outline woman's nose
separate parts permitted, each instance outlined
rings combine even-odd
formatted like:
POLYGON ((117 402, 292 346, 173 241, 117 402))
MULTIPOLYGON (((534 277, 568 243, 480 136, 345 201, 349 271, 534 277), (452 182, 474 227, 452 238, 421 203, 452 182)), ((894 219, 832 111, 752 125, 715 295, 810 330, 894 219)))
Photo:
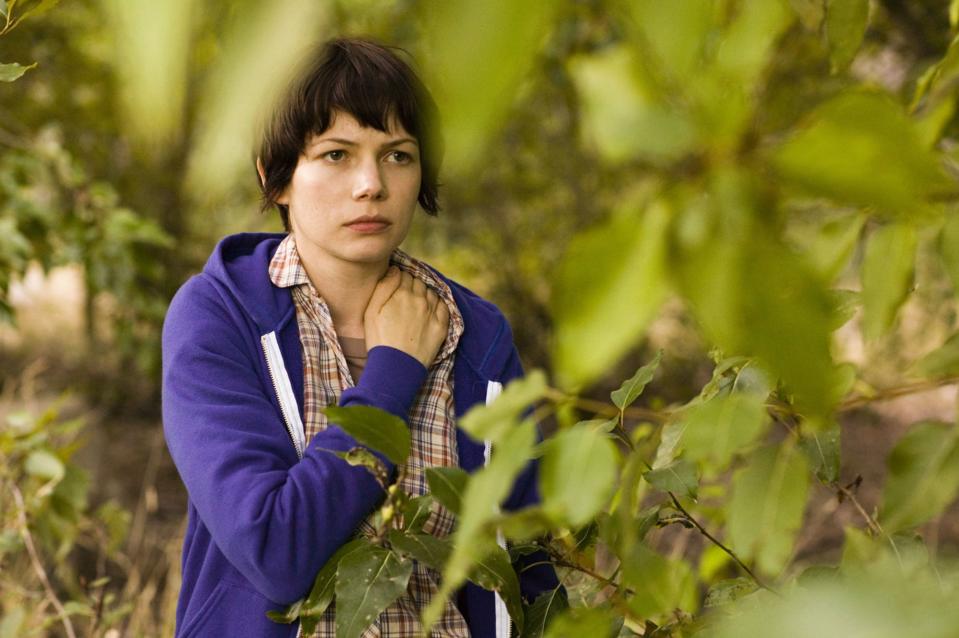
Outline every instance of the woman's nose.
POLYGON ((381 173, 380 166, 375 162, 363 162, 357 169, 354 175, 353 194, 353 198, 357 200, 381 200, 386 198, 387 194, 386 184, 381 173))

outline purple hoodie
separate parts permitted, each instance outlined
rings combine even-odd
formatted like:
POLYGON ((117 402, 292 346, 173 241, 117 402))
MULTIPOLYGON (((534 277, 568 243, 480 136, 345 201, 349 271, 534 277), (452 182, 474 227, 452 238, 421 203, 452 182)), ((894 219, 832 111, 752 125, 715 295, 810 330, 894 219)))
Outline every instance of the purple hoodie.
MULTIPOLYGON (((168 448, 189 494, 188 523, 182 555, 182 583, 176 617, 176 637, 244 636, 293 638, 298 626, 273 623, 265 612, 280 609, 307 594, 319 569, 383 498, 383 491, 365 469, 351 466, 323 449, 346 451, 358 443, 334 423, 316 435, 304 451, 296 428, 303 418, 303 370, 297 322, 290 291, 273 286, 267 268, 283 234, 240 234, 226 237, 218 244, 202 273, 185 282, 171 302, 163 328, 163 424, 168 448)), ((453 371, 454 400, 457 417, 485 399, 489 382, 505 383, 523 374, 509 325, 497 307, 444 276, 466 325, 456 350, 453 371)), ((365 405, 382 408, 405 420, 428 370, 412 356, 386 345, 372 348, 358 385, 342 392, 340 406, 365 405)), ((467 583, 455 598, 474 638, 496 637, 493 594, 467 583)), ((521 591, 528 602, 558 584, 553 567, 542 564, 520 571, 521 591)), ((503 508, 512 510, 538 501, 535 460, 517 480, 503 508)), ((484 445, 456 429, 460 466, 470 472, 484 464, 484 445)), ((519 566, 544 561, 544 554, 525 556, 519 566)))

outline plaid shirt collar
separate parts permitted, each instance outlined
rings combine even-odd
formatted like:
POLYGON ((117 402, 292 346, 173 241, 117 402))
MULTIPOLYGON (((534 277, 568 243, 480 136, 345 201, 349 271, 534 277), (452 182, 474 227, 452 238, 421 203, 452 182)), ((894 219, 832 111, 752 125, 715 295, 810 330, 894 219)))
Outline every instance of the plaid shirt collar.
MULTIPOLYGON (((423 263, 397 248, 391 253, 390 262, 406 272, 421 280, 446 302, 450 315, 448 335, 435 360, 440 360, 452 354, 456 347, 465 327, 462 316, 457 307, 448 285, 423 263)), ((296 249, 294 236, 291 232, 281 242, 269 265, 269 275, 273 284, 281 288, 287 288, 304 285, 308 287, 311 296, 324 303, 307 274, 296 249)))

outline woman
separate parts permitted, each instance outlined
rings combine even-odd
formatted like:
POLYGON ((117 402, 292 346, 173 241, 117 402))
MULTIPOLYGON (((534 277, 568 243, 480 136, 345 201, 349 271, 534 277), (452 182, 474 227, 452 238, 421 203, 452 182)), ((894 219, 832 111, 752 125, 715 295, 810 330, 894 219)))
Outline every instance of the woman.
MULTIPOLYGON (((163 335, 163 419, 169 449, 189 493, 188 524, 183 552, 183 582, 177 612, 177 636, 295 636, 299 628, 268 621, 266 614, 304 597, 327 558, 362 527, 383 498, 383 490, 364 468, 352 467, 329 451, 346 451, 359 444, 319 411, 326 405, 379 407, 407 421, 414 448, 401 487, 413 495, 426 491, 423 467, 456 464, 470 471, 484 464, 484 447, 456 428, 456 418, 522 372, 507 322, 495 306, 400 250, 418 203, 427 213, 436 214, 439 159, 433 99, 410 68, 392 50, 364 40, 335 40, 327 43, 301 72, 265 128, 256 163, 266 205, 276 205, 288 234, 238 234, 221 240, 201 273, 185 283, 170 304, 163 335)), ((493 595, 468 583, 449 603, 433 636, 498 636, 503 626, 493 595)), ((417 564, 406 593, 378 617, 365 635, 422 636, 418 616, 436 588, 437 573, 417 564)), ((557 583, 553 569, 541 564, 520 572, 521 589, 528 601, 557 583)), ((538 499, 533 463, 518 479, 505 508, 519 508, 538 499)), ((438 506, 423 529, 440 537, 452 531, 454 517, 438 506)), ((335 604, 326 612, 316 636, 334 636, 335 604)), ((524 560, 529 565, 544 558, 534 555, 524 560)))

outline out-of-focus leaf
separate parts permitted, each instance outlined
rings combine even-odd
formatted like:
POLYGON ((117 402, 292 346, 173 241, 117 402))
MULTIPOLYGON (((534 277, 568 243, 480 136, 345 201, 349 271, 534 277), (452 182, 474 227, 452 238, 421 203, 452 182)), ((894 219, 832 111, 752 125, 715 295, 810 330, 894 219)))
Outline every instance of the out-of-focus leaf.
POLYGON ((540 506, 533 506, 503 515, 498 521, 497 525, 504 535, 514 541, 521 541, 540 537, 554 527, 554 520, 547 511, 540 506))
POLYGON ((724 76, 746 88, 747 95, 769 62, 773 46, 783 32, 787 29, 794 19, 793 13, 783 0, 743 0, 739 5, 735 16, 727 27, 717 54, 716 64, 724 76))
POLYGON ((332 453, 344 460, 352 466, 358 466, 366 468, 375 478, 382 488, 386 488, 389 477, 389 473, 381 459, 375 456, 369 449, 361 447, 355 447, 345 452, 335 451, 332 453))
POLYGON ((880 226, 868 239, 862 266, 863 330, 867 338, 877 338, 887 331, 893 323, 897 310, 907 297, 912 280, 917 241, 916 231, 911 225, 903 223, 880 226))
POLYGON ((914 125, 892 99, 878 92, 856 91, 841 94, 819 106, 813 113, 808 123, 797 131, 776 153, 773 159, 775 167, 784 178, 816 194, 855 204, 874 205, 889 213, 907 215, 915 210, 927 196, 945 187, 945 181, 935 156, 923 146, 914 125))
POLYGON ((517 575, 510 562, 509 555, 505 550, 499 547, 495 547, 486 555, 477 561, 469 578, 472 582, 489 591, 494 591, 498 593, 505 604, 510 616, 519 632, 522 633, 524 626, 524 618, 519 581, 517 575))
POLYGON ((915 527, 939 515, 959 495, 959 427, 953 424, 925 422, 914 426, 897 444, 891 453, 887 462, 889 473, 884 490, 879 520, 885 531, 891 534, 903 529, 915 527))
POLYGON ((491 404, 478 405, 470 409, 458 423, 459 427, 477 441, 491 440, 494 444, 515 427, 522 416, 523 411, 544 396, 548 387, 545 375, 541 370, 532 370, 523 377, 511 381, 491 404))
POLYGON ((623 565, 623 580, 635 593, 628 601, 629 607, 637 617, 654 619, 672 613, 674 609, 682 609, 688 612, 694 611, 696 604, 695 578, 689 566, 685 561, 667 559, 642 543, 636 543, 632 552, 623 565))
POLYGON ((803 435, 800 444, 801 448, 809 463, 810 468, 822 483, 831 484, 838 480, 840 468, 840 438, 841 434, 838 422, 831 420, 826 428, 817 428, 813 431, 803 435))
POLYGON ((660 349, 652 361, 638 369, 636 373, 622 384, 620 388, 611 393, 611 401, 621 410, 631 405, 642 393, 648 383, 652 380, 656 370, 660 363, 663 353, 660 349))
POLYGON ((570 61, 570 72, 576 85, 583 109, 583 132, 588 142, 593 143, 604 158, 612 163, 640 157, 659 164, 674 161, 695 149, 699 142, 695 128, 681 110, 664 103, 657 102, 643 83, 634 50, 624 45, 614 45, 592 55, 576 57, 570 61), (615 95, 617 99, 609 99, 609 95, 615 95))
POLYGON ((182 134, 187 84, 187 75, 195 5, 188 0, 170 0, 162 2, 152 2, 148 0, 102 0, 115 47, 112 58, 120 79, 120 99, 126 125, 135 138, 151 144, 171 142, 182 134))
POLYGON ((646 472, 643 476, 647 482, 661 490, 696 499, 698 484, 698 479, 695 465, 685 460, 678 460, 664 467, 646 472))
POLYGON ((831 282, 842 272, 854 250, 867 216, 860 213, 847 213, 830 219, 812 229, 802 239, 801 253, 826 282, 831 282))
POLYGON ((586 523, 606 504, 613 489, 617 471, 616 448, 607 436, 581 426, 575 426, 557 434, 543 444, 544 453, 540 463, 539 480, 543 506, 551 515, 575 527, 586 523))
POLYGON ((430 3, 425 14, 428 56, 422 61, 443 115, 446 144, 446 162, 453 171, 464 171, 482 152, 490 131, 494 129, 515 98, 517 87, 529 69, 549 30, 558 4, 540 0, 518 3, 507 0, 490 0, 480 3, 463 0, 451 0, 440 3, 430 3))
POLYGON ((612 609, 604 607, 572 607, 556 617, 546 630, 545 638, 582 638, 587 636, 598 638, 612 638, 618 635, 618 623, 612 609))
POLYGON ((938 245, 939 252, 953 286, 954 291, 959 291, 959 214, 948 215, 940 233, 938 245))
POLYGON ((431 494, 452 513, 459 514, 462 496, 468 481, 468 475, 464 470, 458 467, 432 467, 427 469, 425 473, 431 494))
POLYGON ((715 397, 707 402, 692 406, 680 416, 681 445, 687 459, 698 462, 709 461, 722 468, 728 465, 733 455, 743 451, 751 445, 764 430, 768 420, 763 397, 751 394, 734 393, 715 397))
POLYGON ((410 453, 411 439, 409 429, 403 420, 383 410, 368 406, 353 406, 347 407, 328 406, 321 411, 332 421, 362 444, 385 455, 389 460, 398 465, 405 462, 410 453))
POLYGON ((818 31, 825 15, 825 4, 820 0, 790 0, 790 4, 805 28, 812 31, 818 31))
POLYGON ((558 587, 540 594, 526 612, 524 628, 520 638, 541 638, 555 617, 570 607, 564 588, 558 587))
POLYGON ((442 613, 446 599, 463 583, 475 563, 489 553, 496 544, 495 531, 489 528, 488 523, 498 516, 499 505, 507 498, 516 477, 532 457, 536 434, 536 426, 534 422, 527 420, 509 430, 493 448, 489 464, 472 474, 462 498, 458 525, 451 537, 453 552, 443 572, 441 586, 422 616, 424 627, 427 631, 442 613))
POLYGON ((743 561, 754 559, 758 568, 768 574, 777 575, 789 559, 796 536, 801 524, 809 485, 807 465, 804 456, 789 443, 778 446, 769 446, 752 455, 747 466, 735 473, 728 509, 728 532, 732 548, 743 561))
POLYGON ((23 608, 19 607, 14 607, 5 613, 0 624, 0 638, 17 638, 22 635, 22 629, 26 614, 23 608))
POLYGON ((941 346, 928 353, 913 366, 911 372, 930 379, 942 378, 959 375, 959 334, 954 334, 941 346))
POLYGON ((5 82, 12 82, 23 76, 25 72, 37 66, 36 62, 28 66, 24 66, 17 63, 0 63, 0 81, 5 82))
MULTIPOLYGON (((292 70, 299 67, 299 58, 308 47, 323 39, 329 3, 306 0, 288 0, 283 2, 247 3, 228 33, 220 55, 216 60, 200 100, 198 121, 203 122, 191 151, 187 187, 197 201, 213 201, 232 191, 238 179, 250 172, 249 155, 253 144, 254 124, 261 115, 267 111, 290 79, 292 70)), ((140 2, 151 5, 164 3, 140 2)))
POLYGON ((657 312, 667 292, 667 275, 665 264, 666 232, 669 222, 669 211, 663 202, 650 205, 642 214, 628 207, 617 211, 609 221, 580 235, 573 240, 561 265, 552 300, 552 314, 556 322, 553 350, 557 375, 563 385, 574 388, 590 382, 609 369, 617 359, 638 341, 647 325, 657 312))
POLYGON ((756 591, 758 587, 752 579, 743 577, 739 577, 720 581, 711 586, 707 592, 704 604, 704 608, 719 607, 730 604, 743 596, 747 595, 756 591))
POLYGON ((825 32, 830 51, 830 60, 833 73, 845 69, 852 61, 860 47, 866 30, 869 14, 869 0, 826 0, 826 27, 825 32))
POLYGON ((31 452, 24 463, 24 469, 26 473, 46 480, 59 481, 65 476, 65 467, 63 463, 57 456, 50 452, 45 450, 36 450, 31 452))
POLYGON ((627 4, 630 11, 630 28, 639 35, 638 44, 644 49, 648 48, 655 57, 655 64, 667 70, 674 79, 682 80, 688 77, 693 69, 701 65, 701 57, 706 38, 713 24, 715 9, 713 0, 690 0, 678 3, 666 3, 655 0, 635 0, 627 4))
POLYGON ((949 8, 949 22, 951 28, 956 29, 959 24, 959 0, 951 0, 949 8))
POLYGON ((390 530, 388 537, 391 546, 395 549, 411 556, 416 560, 436 570, 442 570, 452 551, 451 543, 449 538, 438 538, 430 534, 407 534, 399 530, 390 530))
POLYGON ((337 568, 335 592, 336 604, 336 638, 355 638, 374 622, 377 616, 405 592, 413 567, 412 561, 402 561, 390 550, 369 544, 343 556, 337 568))

